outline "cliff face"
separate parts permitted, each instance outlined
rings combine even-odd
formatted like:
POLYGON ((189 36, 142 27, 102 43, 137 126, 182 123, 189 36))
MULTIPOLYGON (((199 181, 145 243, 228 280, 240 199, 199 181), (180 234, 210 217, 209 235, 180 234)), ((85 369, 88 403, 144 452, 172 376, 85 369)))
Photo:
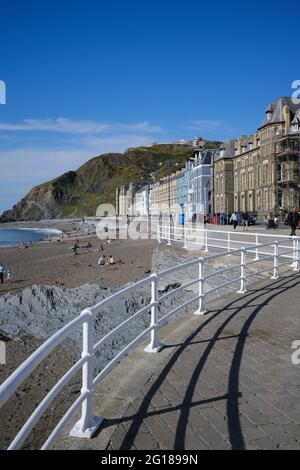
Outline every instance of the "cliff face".
POLYGON ((96 210, 99 204, 106 202, 115 204, 115 190, 117 186, 130 182, 142 182, 141 177, 147 178, 150 173, 159 178, 167 174, 167 159, 171 160, 171 171, 175 171, 175 163, 179 164, 179 168, 183 167, 186 160, 193 155, 192 147, 180 145, 155 145, 151 147, 141 147, 128 150, 124 153, 109 153, 91 159, 77 170, 68 172, 51 181, 35 187, 19 202, 10 210, 4 212, 0 218, 0 222, 24 220, 38 220, 48 218, 60 218, 88 216, 96 215, 96 210))

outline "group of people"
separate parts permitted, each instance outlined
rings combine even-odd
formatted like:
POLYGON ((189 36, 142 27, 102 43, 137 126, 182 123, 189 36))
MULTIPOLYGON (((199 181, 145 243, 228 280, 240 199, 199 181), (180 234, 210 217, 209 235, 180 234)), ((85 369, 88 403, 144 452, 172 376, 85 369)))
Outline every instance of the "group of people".
MULTIPOLYGON (((242 220, 242 222, 243 230, 246 231, 248 230, 249 222, 249 216, 248 212, 244 211, 241 216, 242 220)), ((233 225, 234 229, 235 230, 239 223, 239 217, 237 212, 233 212, 230 218, 230 223, 233 225)))
POLYGON ((102 266, 106 265, 107 266, 116 264, 116 262, 111 254, 107 258, 105 254, 104 254, 99 258, 98 263, 98 265, 102 266))
POLYGON ((268 219, 267 217, 266 228, 267 230, 274 229, 278 229, 279 227, 279 221, 277 215, 273 216, 272 214, 269 214, 268 219))
POLYGON ((4 275, 6 274, 7 281, 8 283, 12 283, 13 281, 13 277, 11 272, 8 268, 4 267, 0 262, 0 284, 3 284, 4 282, 4 275))

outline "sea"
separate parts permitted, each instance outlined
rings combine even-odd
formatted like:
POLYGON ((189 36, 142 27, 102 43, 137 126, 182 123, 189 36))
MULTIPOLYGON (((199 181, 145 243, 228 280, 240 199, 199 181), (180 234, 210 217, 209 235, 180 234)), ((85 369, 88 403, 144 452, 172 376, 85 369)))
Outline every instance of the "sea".
POLYGON ((15 245, 19 245, 23 243, 31 243, 29 242, 35 243, 41 241, 46 238, 50 236, 56 236, 62 234, 62 232, 58 230, 54 229, 27 228, 26 228, 0 228, 0 248, 15 245))

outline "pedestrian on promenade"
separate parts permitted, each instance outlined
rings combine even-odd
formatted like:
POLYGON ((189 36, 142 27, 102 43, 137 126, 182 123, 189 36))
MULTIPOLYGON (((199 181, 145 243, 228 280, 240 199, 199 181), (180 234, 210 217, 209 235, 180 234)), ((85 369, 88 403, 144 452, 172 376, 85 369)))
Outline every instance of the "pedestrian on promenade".
POLYGON ((233 212, 233 213, 230 218, 231 225, 232 223, 234 227, 234 229, 235 231, 238 224, 238 216, 236 212, 233 212))
POLYGON ((273 214, 269 214, 268 218, 267 219, 266 229, 268 230, 273 229, 275 229, 275 224, 274 219, 272 215, 273 214))
POLYGON ((288 216, 288 224, 289 224, 291 228, 291 232, 290 236, 296 236, 296 230, 299 219, 299 214, 296 209, 296 207, 293 207, 288 216))
POLYGON ((4 267, 0 262, 0 283, 3 284, 4 280, 4 267))
POLYGON ((249 216, 247 211, 244 211, 242 214, 242 218, 243 230, 246 231, 248 230, 249 220, 249 216))

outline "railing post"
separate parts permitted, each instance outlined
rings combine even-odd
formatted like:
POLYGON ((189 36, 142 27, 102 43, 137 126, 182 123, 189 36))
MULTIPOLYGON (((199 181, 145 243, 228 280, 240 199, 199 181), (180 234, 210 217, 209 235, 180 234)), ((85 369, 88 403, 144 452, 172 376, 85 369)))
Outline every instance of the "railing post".
POLYGON ((279 275, 278 277, 278 241, 276 241, 274 245, 274 252, 273 259, 274 257, 273 268, 273 277, 272 275, 271 279, 278 279, 279 275))
POLYGON ((157 228, 157 239, 158 243, 161 243, 161 230, 162 228, 158 223, 157 228))
POLYGON ((259 236, 257 232, 255 235, 255 238, 256 248, 254 261, 258 261, 259 259, 259 247, 258 249, 259 241, 259 236))
POLYGON ((293 265, 293 270, 295 271, 299 271, 299 239, 298 239, 294 241, 295 243, 295 259, 293 265))
POLYGON ((229 254, 231 250, 231 244, 230 231, 228 231, 227 234, 227 250, 229 254))
POLYGON ((187 227, 185 226, 183 227, 184 233, 184 249, 187 249, 187 227))
POLYGON ((70 433, 70 437, 91 438, 102 422, 104 418, 93 415, 93 395, 94 389, 93 384, 94 362, 94 353, 93 349, 94 345, 94 322, 92 313, 90 309, 86 309, 81 313, 85 315, 89 314, 86 321, 83 324, 83 337, 82 356, 87 359, 82 368, 82 383, 81 394, 88 393, 87 398, 83 401, 81 417, 75 424, 70 433))
POLYGON ((204 252, 207 253, 208 251, 208 232, 206 228, 204 230, 204 234, 205 248, 204 252))
POLYGON ((241 283, 240 290, 236 292, 242 294, 246 293, 246 249, 243 247, 241 250, 241 260, 240 264, 241 268, 241 275, 240 277, 241 283))
POLYGON ((203 315, 206 313, 205 306, 205 296, 204 285, 205 281, 204 274, 204 260, 203 258, 199 258, 199 305, 198 309, 193 313, 196 315, 203 315))
POLYGON ((151 326, 155 327, 151 330, 151 339, 150 343, 144 350, 145 352, 152 353, 157 353, 162 349, 163 345, 159 342, 158 338, 159 334, 158 317, 158 303, 159 299, 158 284, 158 277, 155 272, 152 276, 151 285, 151 303, 153 304, 151 307, 151 326))
POLYGON ((171 244, 171 221, 169 221, 168 232, 168 241, 167 245, 170 246, 171 244))

